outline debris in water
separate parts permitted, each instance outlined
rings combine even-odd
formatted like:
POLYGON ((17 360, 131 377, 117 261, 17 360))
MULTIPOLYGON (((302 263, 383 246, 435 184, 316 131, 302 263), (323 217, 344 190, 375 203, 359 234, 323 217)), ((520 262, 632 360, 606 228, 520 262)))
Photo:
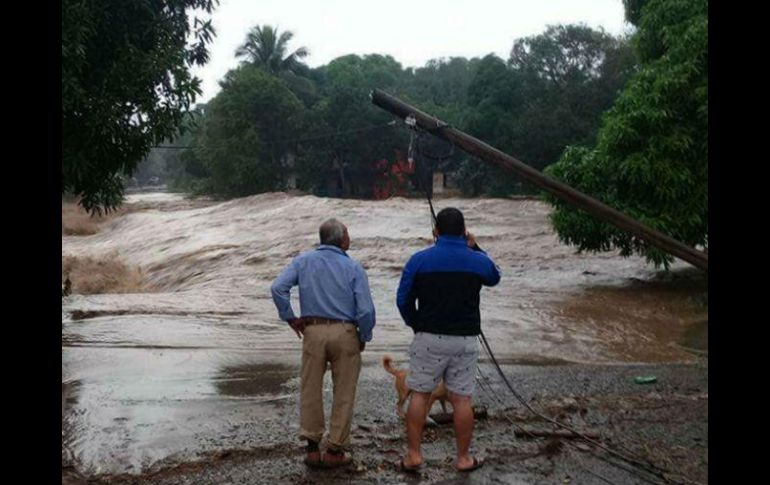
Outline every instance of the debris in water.
POLYGON ((638 384, 648 384, 655 383, 657 380, 656 376, 638 376, 633 380, 638 384))

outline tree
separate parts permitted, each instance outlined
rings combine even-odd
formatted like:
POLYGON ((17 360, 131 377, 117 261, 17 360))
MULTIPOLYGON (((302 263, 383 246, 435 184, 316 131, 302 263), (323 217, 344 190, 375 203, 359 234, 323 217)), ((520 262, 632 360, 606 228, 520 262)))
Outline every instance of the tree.
POLYGON ((62 194, 79 195, 82 206, 89 211, 112 210, 122 201, 124 182, 153 146, 173 137, 184 120, 196 96, 200 94, 200 81, 189 72, 192 66, 205 64, 208 59, 207 47, 215 33, 210 20, 204 20, 204 14, 210 14, 218 0, 155 0, 147 2, 127 2, 119 0, 62 0, 62 194))
MULTIPOLYGON (((612 108, 605 114, 595 148, 570 147, 548 171, 551 175, 664 233, 691 246, 708 246, 708 0, 626 0, 627 18, 636 20, 638 29, 633 40, 641 65, 612 108)), ((572 208, 559 200, 548 197, 555 208, 551 220, 562 241, 577 246, 580 251, 607 251, 618 248, 623 256, 638 253, 657 266, 668 267, 672 260, 670 256, 631 235, 572 208)))
MULTIPOLYGON (((404 72, 400 64, 391 57, 374 54, 365 56, 349 55, 335 59, 323 68, 321 72, 323 100, 318 104, 317 109, 326 126, 334 132, 350 132, 367 128, 377 125, 381 126, 392 120, 391 116, 371 103, 369 97, 371 90, 377 87, 392 91, 399 91, 404 83, 404 72)), ((328 153, 329 162, 326 172, 336 171, 339 175, 341 194, 360 196, 370 196, 375 178, 375 162, 382 159, 393 160, 394 150, 400 147, 407 148, 406 135, 403 131, 384 127, 381 129, 327 139, 322 146, 328 153)))
POLYGON ((406 89, 409 97, 439 108, 465 104, 468 89, 473 79, 480 60, 476 58, 469 60, 462 57, 453 57, 448 59, 431 59, 422 67, 414 69, 412 79, 406 89))
POLYGON ((309 54, 307 47, 301 47, 287 54, 288 44, 295 35, 290 31, 285 31, 279 34, 278 29, 268 25, 256 26, 248 33, 244 42, 235 52, 236 57, 245 58, 245 62, 262 68, 273 74, 285 71, 295 72, 300 68, 301 60, 309 54))
MULTIPOLYGON (((467 101, 469 88, 482 61, 478 58, 468 59, 461 57, 430 59, 424 66, 405 73, 404 99, 420 106, 422 110, 431 114, 455 126, 467 126, 467 120, 470 114, 467 101)), ((451 146, 430 136, 424 136, 420 141, 420 147, 426 152, 443 155, 452 154, 441 161, 418 157, 418 163, 429 163, 432 169, 456 174, 458 183, 466 193, 477 195, 478 191, 469 189, 479 177, 460 169, 466 167, 479 170, 467 161, 468 155, 461 150, 451 150, 451 146)))
MULTIPOLYGON (((602 113, 609 108, 635 67, 635 58, 627 40, 581 25, 558 25, 549 27, 541 34, 515 40, 508 63, 493 55, 483 58, 468 89, 466 126, 469 132, 504 151, 513 154, 531 166, 540 170, 556 161, 567 145, 594 142, 602 113)), ((519 178, 495 168, 479 166, 469 159, 462 166, 464 192, 476 195, 483 188, 490 195, 503 195, 532 189, 524 185, 519 178)))
POLYGON ((243 196, 267 191, 284 189, 288 174, 288 156, 291 146, 283 142, 298 136, 302 123, 303 105, 281 80, 254 66, 246 65, 228 72, 221 84, 221 92, 207 104, 201 130, 197 143, 201 146, 187 159, 192 162, 203 161, 209 176, 209 191, 220 195, 243 196))
POLYGON ((635 68, 635 60, 627 41, 583 25, 558 25, 548 27, 543 34, 517 40, 512 48, 509 65, 515 76, 520 78, 521 96, 526 102, 515 137, 514 152, 530 165, 540 170, 556 162, 567 145, 594 143, 602 113, 610 107, 635 68))
MULTIPOLYGON (((524 108, 524 99, 522 95, 521 78, 513 73, 499 57, 491 54, 481 60, 468 90, 467 101, 469 111, 465 121, 467 130, 475 136, 505 152, 515 153, 515 138, 524 108)), ((460 187, 466 194, 475 196, 484 193, 494 196, 504 196, 515 190, 516 178, 498 168, 489 166, 473 159, 467 159, 460 166, 459 175, 460 187)))

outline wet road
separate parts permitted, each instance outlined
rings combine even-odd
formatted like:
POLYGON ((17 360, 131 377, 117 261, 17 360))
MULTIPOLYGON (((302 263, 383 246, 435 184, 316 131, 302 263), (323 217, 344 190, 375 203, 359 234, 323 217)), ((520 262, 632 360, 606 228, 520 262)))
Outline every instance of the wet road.
MULTIPOLYGON (((138 472, 178 461, 185 461, 210 451, 293 442, 296 432, 295 415, 299 342, 278 318, 269 296, 269 283, 292 257, 316 244, 318 226, 326 217, 337 217, 349 226, 352 239, 350 254, 367 268, 378 314, 375 340, 366 348, 364 376, 379 373, 379 360, 385 352, 402 360, 412 335, 399 319, 394 300, 401 268, 411 253, 429 244, 430 218, 423 200, 358 201, 268 194, 216 204, 191 202, 173 194, 138 194, 128 200, 137 210, 116 219, 94 236, 62 237, 62 255, 116 257, 141 268, 151 292, 137 294, 70 296, 62 303, 62 352, 63 460, 86 474, 138 472)), ((565 362, 602 363, 633 362, 690 362, 694 357, 680 345, 684 339, 707 332, 707 308, 698 302, 708 283, 681 262, 673 276, 661 277, 640 258, 621 258, 614 254, 580 255, 560 243, 548 224, 549 207, 539 201, 492 199, 437 200, 437 207, 456 206, 465 212, 468 227, 502 269, 502 284, 482 292, 482 325, 499 359, 509 363, 530 364, 565 362)))

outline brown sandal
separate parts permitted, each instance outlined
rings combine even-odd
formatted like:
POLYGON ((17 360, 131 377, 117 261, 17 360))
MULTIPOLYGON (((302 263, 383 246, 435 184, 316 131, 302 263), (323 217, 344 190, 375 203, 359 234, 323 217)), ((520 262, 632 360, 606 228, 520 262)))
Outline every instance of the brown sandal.
POLYGON ((310 453, 305 457, 304 462, 306 466, 313 468, 318 468, 322 466, 322 461, 320 452, 318 452, 318 458, 316 459, 311 459, 310 457, 310 453))
POLYGON ((321 461, 322 466, 326 468, 337 468, 347 466, 353 462, 353 458, 349 455, 345 453, 340 454, 327 452, 321 461), (328 456, 342 456, 342 459, 338 460, 329 461, 325 458, 328 456))

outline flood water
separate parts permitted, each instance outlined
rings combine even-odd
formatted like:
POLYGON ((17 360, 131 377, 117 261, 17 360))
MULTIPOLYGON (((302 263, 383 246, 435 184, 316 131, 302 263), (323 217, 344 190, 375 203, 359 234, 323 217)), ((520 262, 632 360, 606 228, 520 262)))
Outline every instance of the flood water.
MULTIPOLYGON (((162 193, 130 195, 128 205, 137 209, 112 221, 95 236, 62 237, 62 255, 118 258, 142 269, 149 291, 140 294, 74 295, 62 301, 62 353, 63 461, 86 474, 136 473, 212 451, 291 441, 296 433, 296 395, 300 344, 295 334, 280 321, 270 298, 269 285, 291 258, 317 244, 317 228, 325 218, 336 217, 348 225, 352 243, 349 254, 367 269, 377 311, 374 341, 367 345, 364 374, 380 372, 379 361, 386 352, 403 361, 412 333, 401 321, 394 300, 402 266, 412 253, 430 244, 430 216, 425 201, 397 198, 379 202, 268 194, 220 203, 189 201, 179 195, 162 193)), ((706 277, 682 262, 674 265, 672 274, 662 276, 640 258, 622 258, 613 253, 576 255, 574 249, 560 243, 548 224, 549 205, 533 200, 483 199, 438 199, 437 210, 451 205, 464 211, 468 228, 503 271, 500 285, 482 290, 482 327, 499 360, 524 364, 658 362, 688 362, 694 358, 690 348, 707 346, 706 277)))

